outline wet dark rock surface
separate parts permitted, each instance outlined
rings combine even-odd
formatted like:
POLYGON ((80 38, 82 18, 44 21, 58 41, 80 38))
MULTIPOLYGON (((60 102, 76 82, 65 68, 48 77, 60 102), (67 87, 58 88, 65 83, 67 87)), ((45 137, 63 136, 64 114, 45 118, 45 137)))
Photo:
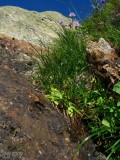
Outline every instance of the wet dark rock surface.
MULTIPOLYGON (((24 75, 26 71, 30 71, 33 67, 32 65, 28 65, 24 62, 20 62, 17 58, 20 53, 16 50, 11 52, 6 49, 5 46, 0 45, 0 159, 19 160, 17 159, 28 160, 71 160, 74 152, 79 143, 72 138, 68 129, 68 125, 64 118, 52 105, 38 89, 36 89, 37 87, 33 85, 25 75, 24 75)), ((85 146, 80 152, 75 159, 78 160, 95 160, 97 159, 95 155, 98 152, 95 152, 95 146, 89 141, 85 146)), ((103 160, 103 157, 98 160, 103 160)))

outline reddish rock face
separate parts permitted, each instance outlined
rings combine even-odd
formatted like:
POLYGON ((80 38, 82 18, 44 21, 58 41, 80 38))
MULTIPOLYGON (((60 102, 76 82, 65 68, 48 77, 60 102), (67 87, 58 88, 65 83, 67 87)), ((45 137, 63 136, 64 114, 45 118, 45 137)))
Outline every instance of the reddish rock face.
POLYGON ((0 45, 10 52, 12 54, 14 52, 22 53, 20 52, 22 52, 26 54, 32 58, 35 58, 38 53, 45 53, 45 49, 43 47, 35 45, 23 40, 19 40, 13 37, 12 39, 11 37, 1 34, 0 35, 0 45))
MULTIPOLYGON (((16 59, 18 53, 24 48, 19 48, 19 44, 22 43, 15 40, 11 40, 5 37, 0 41, 0 100, 0 115, 1 119, 0 128, 0 154, 1 158, 4 158, 4 154, 11 153, 10 159, 14 159, 14 152, 21 153, 22 155, 22 159, 26 158, 29 159, 48 159, 49 156, 53 159, 69 159, 72 155, 72 147, 70 143, 69 135, 67 131, 67 126, 62 116, 58 114, 51 104, 44 96, 44 95, 39 92, 35 91, 36 89, 23 74, 25 70, 32 69, 28 67, 21 61, 18 66, 16 59)), ((25 42, 21 44, 26 44, 25 42)))
MULTIPOLYGON (((48 160, 71 160, 74 152, 79 142, 74 140, 76 139, 71 137, 69 132, 67 123, 64 118, 52 105, 49 100, 47 100, 41 90, 39 90, 37 86, 33 85, 25 75, 24 75, 26 71, 32 70, 33 65, 29 65, 26 61, 19 61, 18 55, 22 53, 26 55, 26 52, 33 62, 32 48, 29 44, 23 41, 19 41, 15 39, 12 39, 7 37, 1 36, 0 41, 0 158, 4 159, 7 155, 9 159, 35 160, 33 159, 48 160)), ((83 160, 90 159, 96 160, 92 153, 96 150, 94 146, 90 141, 80 152, 75 159, 83 160)), ((84 135, 81 135, 82 140, 84 135)))

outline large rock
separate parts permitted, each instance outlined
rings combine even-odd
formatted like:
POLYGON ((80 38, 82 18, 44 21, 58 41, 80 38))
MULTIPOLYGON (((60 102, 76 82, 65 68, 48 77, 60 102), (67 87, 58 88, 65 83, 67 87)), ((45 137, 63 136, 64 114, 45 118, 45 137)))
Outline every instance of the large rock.
POLYGON ((117 58, 117 55, 115 54, 115 50, 112 48, 111 47, 103 38, 100 38, 98 42, 88 41, 87 47, 86 49, 88 53, 89 53, 91 57, 94 57, 90 60, 95 60, 95 62, 100 62, 98 61, 104 62, 109 59, 113 60, 113 59, 117 58))
POLYGON ((89 59, 90 63, 92 63, 94 67, 93 67, 95 72, 104 78, 108 79, 109 83, 115 84, 114 83, 117 81, 115 80, 120 81, 120 71, 119 73, 120 67, 120 57, 116 54, 114 49, 102 38, 100 38, 98 42, 88 41, 87 47, 86 49, 89 55, 89 59))
POLYGON ((9 6, 5 6, 7 7, 0 7, 0 34, 2 34, 19 39, 20 40, 24 40, 34 44, 41 45, 42 43, 46 43, 48 44, 53 38, 57 37, 56 31, 60 28, 59 27, 58 23, 61 19, 67 21, 68 21, 68 18, 57 12, 50 11, 42 12, 28 11, 24 9, 17 7, 9 6))

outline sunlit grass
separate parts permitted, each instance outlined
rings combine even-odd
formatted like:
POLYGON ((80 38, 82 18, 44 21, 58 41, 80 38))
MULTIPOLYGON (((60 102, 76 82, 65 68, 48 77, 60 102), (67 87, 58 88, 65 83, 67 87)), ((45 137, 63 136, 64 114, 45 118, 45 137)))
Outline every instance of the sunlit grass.
POLYGON ((73 28, 73 26, 69 28, 62 25, 61 32, 57 33, 59 38, 54 41, 53 45, 46 49, 46 54, 39 54, 39 62, 37 63, 35 79, 37 83, 41 85, 47 95, 57 106, 62 106, 66 111, 67 109, 68 116, 74 116, 75 112, 80 116, 82 120, 86 120, 90 135, 79 145, 78 150, 80 149, 87 139, 95 137, 95 141, 101 141, 103 145, 99 146, 102 152, 108 156, 107 159, 114 160, 115 156, 119 156, 120 146, 120 126, 119 128, 120 120, 120 107, 118 104, 119 96, 114 91, 110 90, 105 86, 104 81, 93 72, 89 64, 89 58, 86 52, 86 36, 93 40, 97 40, 101 37, 106 39, 116 50, 120 52, 120 17, 117 17, 119 5, 117 7, 117 1, 111 1, 111 3, 105 5, 102 12, 99 10, 96 12, 78 28, 73 28), (112 10, 114 10, 114 14, 110 14, 112 10), (115 15, 115 19, 111 20, 115 15))

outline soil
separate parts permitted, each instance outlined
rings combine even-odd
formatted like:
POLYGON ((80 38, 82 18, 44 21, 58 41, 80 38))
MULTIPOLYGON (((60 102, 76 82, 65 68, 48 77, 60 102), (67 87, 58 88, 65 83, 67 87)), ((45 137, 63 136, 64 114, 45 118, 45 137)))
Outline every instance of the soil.
MULTIPOLYGON (((79 136, 73 132, 71 132, 67 122, 62 115, 58 111, 44 95, 41 90, 30 81, 30 77, 25 74, 33 69, 34 63, 29 63, 25 61, 21 61, 18 57, 22 54, 25 54, 18 48, 14 48, 10 49, 5 46, 7 42, 0 38, 0 159, 19 160, 17 159, 24 160, 72 160, 73 155, 77 147, 81 140, 86 136, 81 133, 79 136), (76 140, 76 137, 81 137, 81 138, 76 140)), ((96 160, 98 155, 98 154, 95 150, 95 146, 90 140, 79 152, 75 158, 75 160, 96 160)), ((104 160, 105 156, 101 156, 97 159, 104 160)))

